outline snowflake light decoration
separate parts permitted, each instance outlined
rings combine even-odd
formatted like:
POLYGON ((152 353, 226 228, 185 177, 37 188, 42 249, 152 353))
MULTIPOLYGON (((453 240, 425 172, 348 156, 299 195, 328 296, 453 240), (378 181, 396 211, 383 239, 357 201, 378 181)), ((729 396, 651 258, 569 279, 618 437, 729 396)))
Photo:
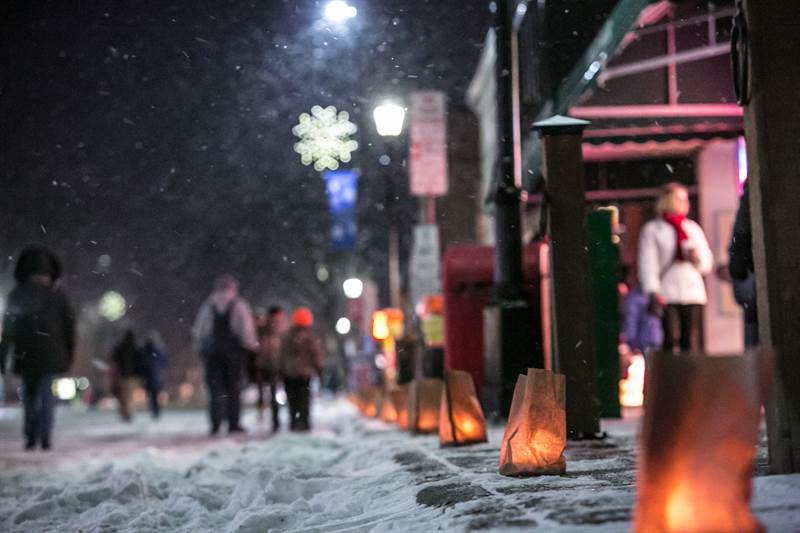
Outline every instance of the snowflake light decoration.
POLYGON ((358 148, 358 143, 350 138, 357 130, 357 126, 349 120, 349 114, 345 111, 337 111, 335 107, 331 106, 324 108, 318 105, 311 108, 311 114, 303 113, 299 116, 299 122, 292 129, 292 133, 300 140, 294 144, 294 151, 300 154, 301 162, 305 165, 314 164, 315 171, 322 171, 326 169, 335 170, 339 167, 340 162, 345 163, 351 161, 351 153, 358 148))

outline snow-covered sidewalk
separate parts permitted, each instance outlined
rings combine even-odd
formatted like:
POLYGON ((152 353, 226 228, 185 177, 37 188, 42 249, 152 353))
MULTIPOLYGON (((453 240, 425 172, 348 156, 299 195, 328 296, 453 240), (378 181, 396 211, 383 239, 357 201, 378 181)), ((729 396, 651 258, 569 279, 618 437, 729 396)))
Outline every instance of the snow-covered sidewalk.
MULTIPOLYGON (((502 427, 491 427, 489 444, 440 450, 436 436, 411 436, 381 422, 361 418, 345 400, 318 401, 314 415, 317 429, 309 435, 282 433, 272 437, 250 417, 244 420, 254 429, 247 437, 209 439, 203 412, 169 412, 156 424, 141 416, 131 426, 118 422, 112 413, 76 413, 63 408, 59 413, 54 453, 22 453, 17 409, 0 410, 0 530, 15 531, 400 531, 467 530, 627 531, 635 496, 635 421, 607 422, 610 437, 605 441, 569 443, 567 475, 520 479, 502 477, 497 472, 502 427)), ((800 531, 800 475, 756 478, 753 508, 770 531, 800 531)))

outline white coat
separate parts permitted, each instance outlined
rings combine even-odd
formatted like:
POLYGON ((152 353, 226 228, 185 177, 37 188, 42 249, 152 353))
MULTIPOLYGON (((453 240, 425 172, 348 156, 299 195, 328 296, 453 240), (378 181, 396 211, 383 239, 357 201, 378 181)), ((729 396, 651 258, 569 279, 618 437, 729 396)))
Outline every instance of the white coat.
POLYGON ((689 240, 683 244, 685 248, 691 247, 696 250, 698 258, 697 262, 675 260, 676 255, 677 235, 673 226, 660 217, 646 223, 641 230, 639 242, 638 261, 639 280, 645 294, 658 293, 663 297, 667 304, 707 304, 707 295, 703 276, 709 274, 713 267, 713 256, 702 228, 694 221, 685 218, 683 226, 689 240))

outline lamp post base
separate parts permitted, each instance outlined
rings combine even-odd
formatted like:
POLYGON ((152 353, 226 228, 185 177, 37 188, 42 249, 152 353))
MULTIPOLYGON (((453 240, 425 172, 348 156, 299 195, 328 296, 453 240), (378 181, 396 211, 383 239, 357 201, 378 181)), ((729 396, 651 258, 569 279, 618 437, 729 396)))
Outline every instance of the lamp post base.
POLYGON ((542 349, 534 334, 533 315, 531 307, 526 300, 501 300, 484 307, 484 330, 485 376, 482 392, 482 400, 487 416, 494 418, 507 418, 510 408, 518 376, 526 373, 529 367, 543 368, 542 349))

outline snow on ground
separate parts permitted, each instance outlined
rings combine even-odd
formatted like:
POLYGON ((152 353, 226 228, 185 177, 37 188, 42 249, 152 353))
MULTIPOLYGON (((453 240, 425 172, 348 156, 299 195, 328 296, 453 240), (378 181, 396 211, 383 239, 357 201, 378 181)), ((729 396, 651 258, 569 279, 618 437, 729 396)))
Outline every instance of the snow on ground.
MULTIPOLYGON (((410 436, 378 421, 361 419, 344 400, 317 401, 315 411, 316 429, 309 435, 282 432, 272 437, 249 413, 244 422, 254 429, 245 437, 209 439, 204 414, 198 411, 172 411, 155 424, 142 415, 131 424, 119 423, 111 412, 83 413, 60 409, 54 452, 22 453, 18 409, 0 409, 0 531, 219 531, 242 532, 283 531, 420 531, 517 530, 618 532, 628 530, 635 493, 635 421, 608 422, 609 437, 606 441, 569 443, 567 475, 520 479, 497 475, 501 427, 490 428, 490 444, 440 450, 436 436, 410 436)), ((771 531, 800 531, 800 475, 756 478, 754 509, 771 531)))

